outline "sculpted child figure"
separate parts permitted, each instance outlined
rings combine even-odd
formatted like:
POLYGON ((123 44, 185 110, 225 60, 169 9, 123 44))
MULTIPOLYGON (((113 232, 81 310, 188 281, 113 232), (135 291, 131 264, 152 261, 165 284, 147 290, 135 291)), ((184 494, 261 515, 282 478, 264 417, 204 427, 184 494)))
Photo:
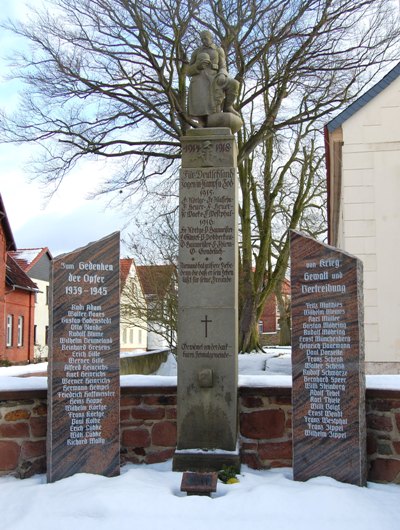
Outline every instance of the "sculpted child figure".
POLYGON ((213 37, 209 31, 202 31, 200 35, 202 46, 195 50, 193 54, 186 74, 191 78, 188 96, 188 113, 197 120, 202 127, 207 127, 208 116, 221 112, 230 113, 239 116, 237 111, 233 107, 239 91, 239 82, 229 76, 226 66, 226 62, 224 50, 213 42, 213 37))

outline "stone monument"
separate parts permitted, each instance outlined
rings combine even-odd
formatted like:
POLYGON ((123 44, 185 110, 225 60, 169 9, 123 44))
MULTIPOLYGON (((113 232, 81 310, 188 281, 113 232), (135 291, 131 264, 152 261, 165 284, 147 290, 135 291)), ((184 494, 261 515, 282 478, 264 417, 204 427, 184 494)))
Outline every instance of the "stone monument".
POLYGON ((359 259, 292 230, 291 237, 292 338, 293 393, 293 464, 295 480, 305 480, 318 476, 328 476, 340 481, 361 486, 365 486, 367 473, 366 441, 364 351, 363 318, 362 264, 359 259))
POLYGON ((222 469, 223 465, 240 466, 237 444, 238 267, 237 214, 237 151, 233 133, 243 123, 232 105, 237 93, 237 82, 227 75, 224 52, 214 44, 209 32, 202 32, 202 47, 194 52, 188 74, 191 78, 189 97, 189 112, 201 126, 191 130, 182 139, 182 165, 180 178, 179 279, 178 348, 178 401, 177 408, 178 440, 173 466, 175 470, 212 471, 222 469))
POLYGON ((119 474, 120 447, 119 442, 119 299, 119 247, 120 237, 118 232, 73 252, 56 257, 52 265, 48 399, 47 479, 51 482, 82 472, 114 476, 119 474))

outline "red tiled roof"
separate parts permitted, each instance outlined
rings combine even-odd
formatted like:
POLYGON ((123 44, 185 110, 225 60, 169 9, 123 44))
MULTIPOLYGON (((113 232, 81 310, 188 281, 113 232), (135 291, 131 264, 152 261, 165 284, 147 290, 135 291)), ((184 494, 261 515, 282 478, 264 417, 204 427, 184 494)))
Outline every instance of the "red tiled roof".
POLYGON ((11 228, 7 215, 4 204, 3 200, 0 193, 0 222, 6 237, 6 250, 16 250, 16 245, 11 228))
POLYGON ((120 286, 121 292, 125 285, 132 265, 133 263, 133 259, 131 258, 122 258, 124 259, 120 259, 120 286))
POLYGON ((6 276, 6 282, 8 285, 13 287, 31 291, 38 289, 36 284, 32 281, 18 264, 12 257, 9 252, 7 253, 6 276))
POLYGON ((19 249, 9 252, 12 257, 25 272, 27 272, 47 253, 51 261, 52 256, 47 246, 41 248, 37 248, 19 249))
POLYGON ((147 266, 137 266, 136 269, 145 295, 156 295, 159 297, 163 297, 168 289, 173 274, 175 269, 175 265, 149 265, 147 266))

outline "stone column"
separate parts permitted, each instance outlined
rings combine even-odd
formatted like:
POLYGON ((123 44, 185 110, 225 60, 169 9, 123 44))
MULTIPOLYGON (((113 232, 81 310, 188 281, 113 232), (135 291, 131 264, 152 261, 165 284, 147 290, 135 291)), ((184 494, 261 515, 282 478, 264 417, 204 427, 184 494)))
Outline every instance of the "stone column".
POLYGON ((178 323, 178 440, 174 463, 174 470, 197 470, 208 471, 221 469, 224 464, 239 467, 239 457, 237 451, 237 422, 238 284, 237 199, 237 150, 233 135, 228 128, 193 129, 182 140, 182 165, 180 183, 179 314, 178 323))

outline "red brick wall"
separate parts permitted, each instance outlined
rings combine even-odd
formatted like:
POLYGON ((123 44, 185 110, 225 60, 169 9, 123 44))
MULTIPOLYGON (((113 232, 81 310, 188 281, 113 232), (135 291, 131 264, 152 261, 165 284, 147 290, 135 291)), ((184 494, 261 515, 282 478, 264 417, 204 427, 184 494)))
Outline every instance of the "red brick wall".
POLYGON ((40 392, 31 392, 29 398, 20 393, 5 394, 5 400, 0 392, 0 474, 12 473, 22 478, 46 471, 46 449, 47 415, 46 392, 40 392))
POLYGON ((6 242, 4 233, 0 222, 0 360, 4 359, 5 341, 5 281, 6 259, 6 242))
POLYGON ((138 388, 122 389, 121 402, 121 462, 144 463, 152 463, 166 461, 173 456, 176 444, 176 388, 159 388, 138 388))
MULTIPOLYGON (((265 469, 292 465, 291 425, 291 390, 287 388, 241 388, 239 395, 241 461, 253 468, 265 469)), ((161 462, 173 457, 176 441, 176 388, 132 388, 122 388, 121 405, 121 462, 148 463, 161 462)), ((46 391, 0 392, 0 474, 10 473, 23 477, 45 471, 46 401, 46 391)), ((370 481, 400 483, 400 391, 389 391, 367 390, 367 424, 369 475, 370 481)))
POLYGON ((276 332, 276 325, 277 311, 276 306, 277 306, 275 294, 271 294, 267 299, 264 308, 263 312, 260 318, 263 322, 263 333, 269 333, 276 332))
POLYGON ((28 291, 16 289, 6 292, 5 299, 5 315, 9 314, 13 315, 13 347, 4 347, 4 353, 3 357, 13 363, 33 362, 34 356, 34 339, 33 335, 34 323, 34 294, 28 291), (18 316, 24 316, 24 330, 23 345, 19 347, 17 344, 18 332, 18 316))

